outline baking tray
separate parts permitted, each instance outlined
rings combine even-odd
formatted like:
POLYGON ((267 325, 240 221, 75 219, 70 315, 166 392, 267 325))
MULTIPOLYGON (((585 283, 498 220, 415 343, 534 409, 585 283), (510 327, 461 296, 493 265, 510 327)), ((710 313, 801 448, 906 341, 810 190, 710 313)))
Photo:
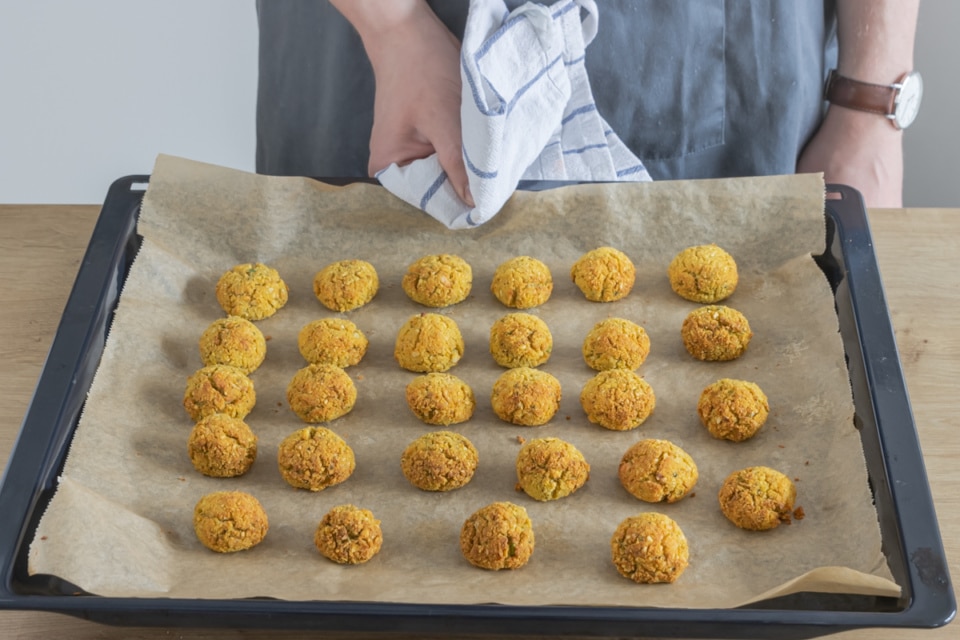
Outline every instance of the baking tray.
MULTIPOLYGON (((285 601, 274 599, 192 599, 99 597, 53 576, 28 576, 27 559, 32 536, 50 499, 102 353, 123 283, 141 242, 135 227, 149 175, 131 175, 116 180, 110 187, 0 486, 0 511, 5 521, 0 530, 0 608, 57 612, 114 625, 385 631, 417 633, 801 639, 865 627, 933 628, 947 624, 955 615, 956 603, 862 198, 850 187, 829 184, 826 206, 826 252, 816 259, 833 289, 854 399, 856 425, 860 433, 887 561, 903 595, 899 598, 810 593, 794 594, 734 609, 700 609, 612 607, 402 604, 336 601, 285 601)), ((561 183, 521 184, 521 188, 537 190, 555 187, 561 183)), ((353 181, 324 179, 337 185, 353 181)))

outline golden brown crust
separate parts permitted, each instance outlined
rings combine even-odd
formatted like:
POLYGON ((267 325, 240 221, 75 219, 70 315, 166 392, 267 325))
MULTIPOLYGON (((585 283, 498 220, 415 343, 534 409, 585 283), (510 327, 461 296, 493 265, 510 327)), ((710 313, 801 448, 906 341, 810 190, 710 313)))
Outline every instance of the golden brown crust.
POLYGON ((637 442, 626 451, 621 460, 618 470, 618 476, 623 487, 633 496, 646 502, 655 503, 661 502, 672 503, 678 501, 690 493, 698 479, 698 469, 692 458, 680 447, 666 440, 646 439, 637 442))
POLYGON ((459 378, 449 373, 432 372, 417 377, 408 384, 405 391, 406 399, 409 407, 418 418, 427 424, 443 426, 465 422, 472 417, 476 404, 475 396, 471 388, 459 378))
POLYGON ((633 429, 641 425, 651 414, 655 408, 656 400, 652 387, 636 373, 628 369, 609 369, 598 373, 585 384, 580 394, 580 402, 590 422, 611 430, 622 431, 633 429))
POLYGON ((341 564, 361 564, 367 562, 380 551, 383 539, 380 523, 369 510, 347 504, 334 507, 324 515, 315 532, 314 541, 317 550, 325 557, 334 562, 341 564))
POLYGON ((462 554, 472 565, 489 570, 516 569, 526 565, 534 552, 535 538, 531 520, 524 508, 509 502, 495 502, 479 509, 466 519, 461 530, 460 539, 460 546, 462 554))
POLYGON ((187 445, 188 454, 195 469, 204 475, 223 478, 240 476, 247 472, 255 461, 257 450, 257 437, 246 423, 240 419, 223 414, 213 414, 198 421, 189 435, 187 445))
POLYGON ((589 478, 590 466, 582 454, 574 445, 559 438, 548 437, 527 441, 521 448, 516 459, 516 468, 519 485, 527 495, 539 501, 549 501, 566 497, 581 488, 589 478))
POLYGON ((354 452, 344 440, 331 430, 321 427, 306 427, 291 434, 282 441, 278 450, 278 468, 283 479, 293 487, 316 492, 343 482, 349 478, 356 466, 354 452))
POLYGON ((289 288, 281 278, 277 270, 261 263, 243 263, 235 266, 221 276, 216 286, 216 297, 221 306, 228 315, 238 316, 253 321, 271 317, 288 302, 289 288))
POLYGON ((463 435, 449 431, 439 431, 425 434, 410 443, 401 456, 401 468, 404 475, 415 487, 427 491, 450 491, 464 486, 472 479, 479 462, 478 452, 472 443, 463 435))
POLYGON ((410 265, 402 280, 402 287, 411 300, 428 307, 441 308, 456 304, 466 299, 472 289, 472 270, 469 264, 459 256, 451 254, 425 255, 410 265))
POLYGON ((598 302, 616 301, 623 298, 629 294, 635 282, 636 268, 628 256, 619 250, 611 247, 602 247, 585 253, 575 262, 571 269, 571 278, 588 300, 598 302))
POLYGON ((491 292, 505 306, 518 309, 528 309, 544 304, 550 298, 553 288, 553 280, 549 268, 541 261, 529 256, 518 256, 501 263, 496 269, 491 284, 491 292))
POLYGON ((399 365, 406 370, 421 373, 447 371, 458 363, 464 352, 464 342, 457 323, 451 318, 437 313, 426 313, 413 316, 399 329, 395 345, 394 356, 399 365))
POLYGON ((523 366, 536 367, 547 362, 551 354, 553 346, 553 338, 548 326, 541 318, 528 313, 517 312, 504 315, 493 323, 490 330, 490 352, 496 362, 501 366, 511 368, 523 366))
POLYGON ((723 378, 709 385, 702 391, 697 408, 702 423, 714 437, 740 443, 754 436, 764 424, 769 414, 769 405, 767 397, 758 385, 748 381, 723 378))
POLYGON ((243 492, 233 491, 211 493, 200 498, 195 507, 193 519, 194 529, 198 539, 203 545, 214 551, 222 553, 234 552, 248 549, 260 543, 266 535, 269 527, 267 516, 262 506, 254 496, 243 492))
POLYGON ((626 519, 620 523, 611 540, 611 549, 614 566, 621 575, 638 583, 672 583, 680 577, 689 564, 689 549, 687 540, 679 526, 674 520, 662 514, 647 512, 626 519))
POLYGON ((348 259, 335 262, 327 265, 316 274, 313 281, 313 290, 318 301, 330 310, 342 312, 353 310, 370 302, 378 292, 379 284, 378 274, 372 264, 364 260, 348 259))
POLYGON ((506 371, 498 377, 493 386, 491 397, 492 408, 500 419, 521 426, 538 426, 546 423, 557 413, 562 395, 560 382, 553 376, 545 372, 527 367, 517 367, 506 371))
POLYGON ((721 510, 730 521, 740 528, 756 531, 763 531, 777 527, 781 522, 790 523, 796 495, 796 489, 792 481, 782 473, 766 466, 754 466, 733 472, 725 480, 718 494, 718 498, 721 510))
POLYGON ((683 298, 694 302, 705 303, 716 303, 730 296, 734 291, 738 283, 738 274, 736 262, 730 254, 715 244, 707 244, 688 247, 677 254, 668 266, 668 276, 672 289, 683 298))
POLYGON ((600 371, 617 368, 636 370, 646 360, 650 350, 650 340, 645 330, 637 324, 622 318, 608 318, 596 323, 587 335, 582 346, 582 353, 585 363, 595 370, 600 371))
POLYGON ((188 378, 183 399, 183 406, 194 422, 204 417, 217 413, 223 413, 241 419, 248 415, 255 405, 256 396, 253 382, 241 369, 226 365, 210 365, 197 370, 188 378))
POLYGON ((266 340, 260 329, 250 321, 238 316, 229 316, 214 321, 204 330, 199 340, 200 357, 204 365, 222 364, 236 367, 247 374, 257 369, 265 359, 266 351, 266 340))
POLYGON ((343 368, 358 364, 366 353, 369 343, 364 333, 351 321, 340 318, 324 318, 307 323, 298 333, 298 350, 306 361, 312 364, 328 364, 343 368))
POLYGON ((350 376, 341 368, 327 364, 312 364, 299 370, 295 373, 287 387, 286 396, 291 409, 305 422, 314 423, 331 421, 348 413, 353 409, 357 396, 356 388, 350 376))
POLYGON ((681 337, 687 351, 695 358, 706 361, 728 361, 738 358, 746 351, 753 334, 746 318, 741 312, 723 305, 709 305, 692 310, 685 319, 681 329, 681 337))

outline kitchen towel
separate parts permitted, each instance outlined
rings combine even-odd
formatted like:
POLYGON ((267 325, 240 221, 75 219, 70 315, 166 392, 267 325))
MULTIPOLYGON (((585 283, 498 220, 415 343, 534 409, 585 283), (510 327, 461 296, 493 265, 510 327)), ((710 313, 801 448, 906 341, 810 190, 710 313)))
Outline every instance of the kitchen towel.
POLYGON ((502 0, 471 0, 461 51, 462 102, 461 116, 464 159, 475 208, 459 200, 435 154, 400 167, 394 163, 376 175, 382 185, 402 199, 426 212, 452 229, 474 228, 495 216, 522 180, 573 181, 647 181, 651 179, 642 163, 624 144, 597 111, 584 62, 586 46, 595 38, 598 26, 598 9, 594 0, 561 0, 549 6, 528 2, 509 13, 502 0))

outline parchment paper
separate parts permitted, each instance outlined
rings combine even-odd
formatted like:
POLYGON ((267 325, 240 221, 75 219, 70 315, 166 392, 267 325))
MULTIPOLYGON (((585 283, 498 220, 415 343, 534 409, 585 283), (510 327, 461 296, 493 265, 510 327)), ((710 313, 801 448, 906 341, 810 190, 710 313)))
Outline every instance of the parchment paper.
POLYGON ((809 590, 897 596, 899 592, 881 553, 879 529, 868 486, 831 292, 811 256, 824 249, 823 183, 820 175, 566 187, 540 193, 518 193, 494 220, 475 230, 453 232, 374 185, 334 187, 306 179, 264 177, 161 155, 152 174, 138 227, 145 240, 125 286, 106 348, 55 495, 31 546, 30 571, 57 575, 99 595, 204 598, 263 597, 397 602, 729 607, 778 594, 809 590), (465 356, 451 372, 470 383, 479 405, 471 421, 452 427, 472 440, 480 452, 479 470, 470 485, 450 493, 421 492, 403 479, 398 458, 409 442, 434 428, 419 422, 405 404, 403 389, 415 374, 400 369, 392 357, 396 331, 409 316, 427 310, 407 299, 399 284, 408 264, 423 254, 457 252, 473 266, 473 291, 465 302, 442 311, 457 321, 466 340, 465 356), (196 341, 209 323, 223 315, 213 292, 219 276, 235 264, 255 261, 273 265, 291 287, 290 302, 276 316, 258 323, 269 339, 266 363, 252 374, 258 401, 247 421, 259 437, 259 456, 251 472, 238 479, 209 479, 193 470, 185 449, 191 423, 181 404, 186 378, 201 365, 196 341), (285 403, 286 384, 304 363, 295 342, 302 325, 333 314, 320 305, 310 289, 314 274, 331 261, 348 258, 368 259, 378 270, 382 287, 371 304, 347 314, 371 339, 366 358, 348 371, 359 390, 354 411, 328 424, 354 448, 358 468, 347 482, 315 494, 285 485, 276 468, 276 447, 286 435, 304 426, 285 403), (541 427, 514 427, 495 418, 488 401, 493 382, 502 371, 488 353, 489 326, 508 311, 488 291, 497 264, 517 255, 534 255, 552 268, 554 296, 537 310, 554 335, 554 354, 543 367, 562 382, 563 398, 558 417, 541 427), (745 356, 729 363, 700 363, 685 352, 678 333, 684 316, 696 306, 671 292, 665 270, 677 250, 709 241, 724 246, 738 260, 741 285, 726 303, 747 315, 755 335, 745 356), (610 316, 626 317, 646 327, 652 352, 639 371, 657 392, 655 413, 637 430, 615 433, 588 423, 578 401, 581 388, 593 374, 579 355, 583 338, 595 322, 610 316), (674 585, 637 585, 617 575, 610 560, 610 537, 621 519, 650 509, 666 513, 679 523, 690 542, 691 565, 674 585), (806 518, 762 534, 739 530, 722 517, 716 498, 721 482, 733 470, 762 463, 794 477, 806 518), (458 552, 459 527, 471 512, 498 499, 526 506, 534 524, 536 548, 530 563, 520 570, 492 572, 470 566, 458 552), (636 500, 619 485, 616 466, 627 447, 643 437, 669 438, 692 455, 701 471, 695 494, 673 505, 651 505, 636 500), (200 545, 192 531, 192 506, 208 491, 248 490, 263 503, 271 523, 265 542, 245 553, 215 554, 200 545), (576 444, 593 467, 587 485, 569 498, 540 504, 514 488, 518 438, 557 436, 576 444), (722 376, 755 380, 770 397, 771 417, 755 439, 738 444, 713 439, 699 423, 695 408, 702 388, 722 376), (312 546, 313 531, 326 510, 345 502, 369 508, 382 520, 384 548, 366 565, 342 567, 323 559, 312 546), (569 268, 582 253, 606 244, 626 251, 638 267, 637 283, 628 298, 614 303, 589 303, 570 281, 569 268))

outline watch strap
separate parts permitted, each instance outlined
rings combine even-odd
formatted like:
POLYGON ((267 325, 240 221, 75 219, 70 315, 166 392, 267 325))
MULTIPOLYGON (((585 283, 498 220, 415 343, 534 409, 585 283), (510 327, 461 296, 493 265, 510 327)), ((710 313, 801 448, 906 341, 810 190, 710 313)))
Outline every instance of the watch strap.
POLYGON ((886 116, 893 116, 895 109, 895 103, 897 92, 897 87, 892 85, 882 85, 864 82, 841 75, 835 70, 831 70, 826 83, 824 92, 826 100, 836 105, 886 116))

